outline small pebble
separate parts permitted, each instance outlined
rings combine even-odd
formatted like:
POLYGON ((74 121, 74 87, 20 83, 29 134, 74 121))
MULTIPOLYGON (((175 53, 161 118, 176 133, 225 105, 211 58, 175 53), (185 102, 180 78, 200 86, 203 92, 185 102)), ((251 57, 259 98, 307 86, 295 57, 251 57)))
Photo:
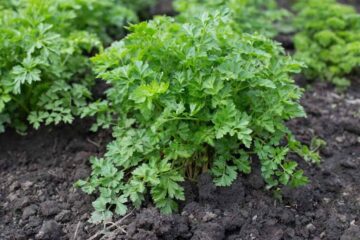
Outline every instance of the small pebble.
POLYGON ((216 218, 217 216, 217 215, 211 212, 206 212, 203 218, 202 217, 202 221, 207 222, 208 222, 216 218))
POLYGON ((63 235, 61 227, 56 221, 52 220, 48 221, 45 221, 42 226, 39 232, 36 234, 35 239, 40 240, 56 240, 60 239, 61 235, 63 235))
POLYGON ((37 205, 33 205, 35 204, 31 205, 23 209, 22 219, 24 220, 29 218, 31 216, 35 215, 37 213, 37 209, 38 209, 37 205))
POLYGON ((309 232, 313 232, 317 229, 316 228, 312 223, 309 223, 306 227, 306 228, 309 232))

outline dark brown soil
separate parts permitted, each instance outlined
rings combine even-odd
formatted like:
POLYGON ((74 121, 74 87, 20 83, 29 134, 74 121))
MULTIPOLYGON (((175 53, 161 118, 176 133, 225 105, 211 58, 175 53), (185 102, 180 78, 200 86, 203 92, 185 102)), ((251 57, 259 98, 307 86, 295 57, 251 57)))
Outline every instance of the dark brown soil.
MULTIPOLYGON (((327 147, 322 150, 323 162, 319 167, 302 164, 311 180, 311 185, 297 189, 283 189, 283 202, 276 201, 272 194, 264 190, 264 183, 258 171, 246 177, 241 177, 229 188, 215 188, 209 175, 202 175, 197 185, 186 184, 187 194, 187 202, 183 204, 181 213, 168 216, 160 215, 157 210, 150 205, 139 210, 120 223, 127 234, 117 230, 118 238, 102 238, 106 239, 240 239, 341 239, 360 239, 360 102, 360 88, 356 83, 348 93, 340 94, 324 84, 318 84, 304 95, 303 103, 308 113, 308 118, 292 121, 289 125, 303 142, 309 142, 315 135, 327 140, 327 147)), ((90 170, 87 161, 89 156, 102 153, 109 134, 103 133, 95 135, 88 133, 88 123, 78 122, 71 126, 64 126, 43 129, 23 137, 10 131, 0 136, 0 239, 50 239, 87 239, 100 231, 103 226, 94 226, 86 222, 91 211, 91 202, 93 198, 72 187, 76 180, 87 176, 90 170)))
POLYGON ((91 211, 91 204, 92 198, 73 188, 73 184, 76 179, 87 177, 90 170, 87 164, 89 156, 96 154, 102 149, 96 145, 106 146, 103 142, 104 134, 93 135, 88 132, 89 123, 78 122, 71 126, 64 126, 43 129, 37 132, 32 132, 25 136, 21 136, 11 131, 0 136, 0 239, 51 239, 71 239, 79 222, 80 233, 87 230, 82 228, 91 211))
POLYGON ((339 2, 355 6, 355 7, 359 12, 360 10, 360 4, 359 0, 339 0, 339 2))
POLYGON ((321 150, 323 161, 319 166, 311 166, 299 161, 312 182, 305 187, 296 189, 283 188, 283 201, 276 200, 269 191, 264 190, 264 183, 258 170, 247 176, 240 176, 230 188, 215 188, 209 175, 201 175, 197 184, 185 183, 187 201, 181 204, 181 213, 170 215, 162 215, 150 204, 122 219, 114 219, 118 226, 105 226, 95 226, 87 222, 92 209, 93 196, 89 196, 74 188, 73 184, 77 179, 86 178, 90 171, 88 160, 90 156, 103 154, 110 135, 105 132, 94 134, 88 132, 89 122, 79 121, 70 126, 52 127, 30 132, 27 136, 21 136, 10 130, 0 136, 0 240, 18 240, 39 239, 56 240, 113 239, 154 240, 159 239, 226 240, 301 240, 305 239, 316 240, 360 240, 360 88, 359 77, 354 76, 354 84, 347 93, 341 94, 326 84, 318 83, 306 92, 302 102, 308 114, 308 119, 298 119, 290 122, 289 126, 303 143, 308 143, 316 136, 326 140, 327 146, 321 150))

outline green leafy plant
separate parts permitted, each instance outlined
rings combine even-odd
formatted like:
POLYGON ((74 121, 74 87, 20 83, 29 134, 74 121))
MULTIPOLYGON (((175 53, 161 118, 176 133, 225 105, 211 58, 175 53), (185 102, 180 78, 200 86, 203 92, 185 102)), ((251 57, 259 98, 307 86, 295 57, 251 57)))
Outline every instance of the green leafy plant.
POLYGON ((338 3, 334 0, 327 0, 323 1, 317 0, 305 0, 298 3, 294 8, 299 12, 294 20, 294 24, 298 31, 294 39, 296 50, 295 57, 305 63, 308 67, 304 74, 310 79, 319 79, 329 81, 341 88, 349 86, 350 82, 345 76, 360 67, 360 16, 353 7, 338 3))
POLYGON ((62 10, 73 12, 75 17, 72 21, 71 24, 73 28, 84 30, 97 34, 107 44, 111 43, 114 39, 118 39, 124 36, 125 32, 123 27, 129 22, 137 22, 138 20, 136 13, 152 6, 157 2, 154 0, 80 0, 57 0, 62 10))
POLYGON ((108 146, 107 152, 103 158, 91 158, 92 172, 90 179, 77 181, 77 185, 88 193, 98 192, 100 196, 93 204, 95 210, 90 221, 98 222, 112 217, 112 210, 121 215, 127 211, 126 204, 131 203, 138 208, 144 200, 146 195, 150 194, 156 206, 164 212, 169 213, 177 209, 177 200, 184 200, 184 190, 181 183, 185 179, 196 179, 199 174, 207 171, 211 173, 217 186, 229 186, 237 177, 239 173, 250 173, 253 159, 260 159, 262 175, 270 188, 282 183, 297 186, 305 184, 307 179, 294 161, 287 158, 289 152, 294 151, 307 156, 309 161, 319 161, 318 156, 306 147, 297 142, 284 124, 286 120, 306 115, 298 102, 302 92, 294 83, 289 75, 299 72, 302 65, 284 54, 282 49, 277 43, 258 35, 237 34, 231 27, 232 17, 224 13, 217 12, 210 14, 204 14, 199 18, 193 18, 187 23, 179 23, 168 17, 158 17, 151 21, 138 24, 130 27, 131 34, 92 59, 99 78, 105 79, 111 87, 107 90, 107 98, 89 105, 83 112, 83 116, 97 116, 97 122, 92 130, 102 127, 113 129, 114 140, 108 146))
POLYGON ((215 11, 225 7, 230 10, 234 18, 233 27, 237 32, 253 33, 257 32, 269 37, 273 37, 277 34, 279 29, 282 29, 278 25, 285 17, 289 16, 289 12, 284 9, 279 9, 275 0, 177 0, 173 3, 175 8, 180 14, 179 19, 185 22, 187 18, 200 15, 205 11, 215 11))
POLYGON ((25 0, 13 1, 8 0, 0 2, 0 131, 4 131, 4 126, 9 124, 21 131, 26 129, 26 119, 37 129, 41 123, 49 124, 62 122, 70 123, 80 110, 91 97, 90 88, 93 84, 95 78, 91 72, 88 56, 102 49, 102 43, 110 42, 112 29, 120 33, 126 21, 137 21, 135 13, 119 4, 117 0, 25 0))
MULTIPOLYGON (((105 44, 110 44, 115 39, 119 39, 125 35, 124 29, 123 27, 129 22, 138 22, 137 14, 133 11, 136 10, 125 4, 120 0, 59 0, 55 1, 59 4, 59 10, 68 12, 68 13, 73 15, 71 22, 68 22, 69 28, 83 30, 93 33, 100 37, 105 44)), ((139 4, 139 0, 133 2, 133 4, 139 4)), ((139 5, 137 6, 141 7, 143 6, 139 5)))

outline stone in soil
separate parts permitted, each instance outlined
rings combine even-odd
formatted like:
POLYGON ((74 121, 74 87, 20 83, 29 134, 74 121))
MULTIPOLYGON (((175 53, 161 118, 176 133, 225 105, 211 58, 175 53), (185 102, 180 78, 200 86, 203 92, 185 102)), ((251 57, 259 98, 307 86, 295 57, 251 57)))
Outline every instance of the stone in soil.
POLYGON ((36 234, 35 239, 42 240, 59 240, 63 235, 61 227, 56 221, 52 220, 48 221, 45 221, 42 226, 39 232, 36 234))

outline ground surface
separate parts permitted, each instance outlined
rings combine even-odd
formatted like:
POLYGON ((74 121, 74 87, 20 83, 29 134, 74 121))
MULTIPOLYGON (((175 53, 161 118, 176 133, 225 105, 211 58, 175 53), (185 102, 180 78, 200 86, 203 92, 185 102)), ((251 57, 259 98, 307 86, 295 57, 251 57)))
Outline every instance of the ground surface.
MULTIPOLYGON (((288 124, 302 141, 307 142, 315 135, 327 140, 328 146, 322 150, 323 162, 319 167, 303 165, 312 182, 308 186, 298 189, 284 189, 283 202, 275 201, 271 194, 263 190, 264 183, 257 172, 245 177, 240 177, 231 188, 215 188, 208 175, 201 176, 197 185, 187 184, 187 202, 183 204, 182 213, 169 216, 162 216, 150 205, 138 211, 120 223, 128 235, 121 235, 117 239, 262 239, 332 239, 353 240, 360 239, 359 219, 360 215, 360 126, 359 122, 360 98, 360 89, 357 84, 347 94, 340 94, 326 85, 318 84, 303 97, 303 103, 309 115, 307 119, 298 119, 288 124)), ((88 157, 103 152, 108 133, 93 135, 86 131, 88 123, 79 122, 71 126, 44 129, 22 137, 11 131, 0 136, 0 239, 74 239, 87 239, 100 231, 102 226, 93 226, 85 222, 90 215, 92 198, 72 187, 75 180, 86 177, 89 172, 88 157)), ((115 232, 123 233, 118 227, 115 232)))
POLYGON ((74 188, 73 183, 78 179, 88 176, 90 169, 87 158, 92 155, 101 155, 109 139, 109 134, 105 132, 94 134, 88 132, 89 123, 85 121, 76 122, 71 126, 61 126, 53 128, 45 128, 37 132, 31 132, 25 137, 10 131, 0 136, 0 240, 41 239, 56 240, 79 239, 130 239, 143 240, 172 239, 213 240, 246 240, 250 239, 267 240, 298 240, 307 239, 316 240, 323 239, 360 240, 360 82, 358 77, 354 77, 352 89, 345 93, 339 93, 326 84, 316 83, 304 96, 302 102, 308 114, 308 119, 298 119, 288 124, 302 142, 308 143, 315 135, 327 141, 327 145, 321 152, 323 159, 321 166, 308 166, 299 161, 312 182, 305 187, 297 189, 283 189, 283 201, 276 201, 270 192, 264 190, 264 183, 258 171, 248 176, 242 176, 229 188, 215 188, 209 175, 202 175, 197 184, 186 183, 187 202, 183 203, 180 213, 168 216, 161 215, 150 204, 136 211, 124 219, 115 219, 117 226, 108 227, 108 231, 102 231, 103 226, 95 226, 87 223, 93 198, 74 188))

